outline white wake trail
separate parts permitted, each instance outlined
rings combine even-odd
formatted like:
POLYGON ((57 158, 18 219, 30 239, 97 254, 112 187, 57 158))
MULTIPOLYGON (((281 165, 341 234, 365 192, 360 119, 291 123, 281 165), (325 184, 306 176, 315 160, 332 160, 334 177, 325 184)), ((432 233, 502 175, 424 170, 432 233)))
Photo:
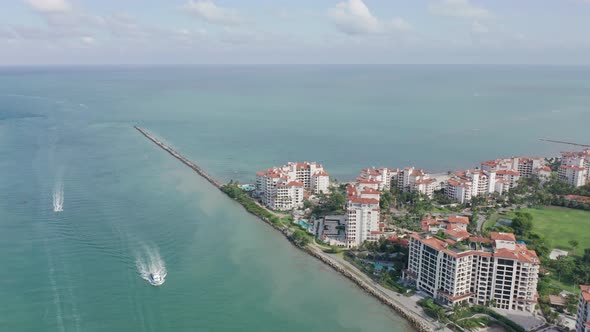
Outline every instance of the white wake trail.
POLYGON ((136 258, 136 264, 137 270, 141 278, 147 281, 149 281, 150 274, 159 274, 163 280, 166 276, 167 272, 164 260, 161 257, 157 248, 150 248, 145 246, 142 254, 138 254, 136 258))
POLYGON ((64 198, 64 189, 63 182, 59 182, 55 185, 53 193, 53 211, 56 212, 62 212, 63 210, 64 198))

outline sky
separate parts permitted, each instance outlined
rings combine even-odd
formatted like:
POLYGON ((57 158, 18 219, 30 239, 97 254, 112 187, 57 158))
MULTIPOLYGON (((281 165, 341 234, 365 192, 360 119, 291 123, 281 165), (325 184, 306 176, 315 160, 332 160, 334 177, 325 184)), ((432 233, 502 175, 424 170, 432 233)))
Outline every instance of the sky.
POLYGON ((273 0, 0 0, 0 66, 24 65, 113 64, 438 64, 525 64, 590 65, 590 0, 273 0))

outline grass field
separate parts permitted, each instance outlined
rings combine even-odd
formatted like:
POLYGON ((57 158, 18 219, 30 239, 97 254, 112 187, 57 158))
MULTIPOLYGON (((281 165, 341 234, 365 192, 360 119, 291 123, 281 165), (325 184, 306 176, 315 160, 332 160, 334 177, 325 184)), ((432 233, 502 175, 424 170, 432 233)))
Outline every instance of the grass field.
MULTIPOLYGON (((583 252, 583 248, 590 248, 590 211, 586 211, 559 207, 547 207, 539 209, 523 209, 519 211, 528 212, 533 216, 533 231, 544 235, 552 240, 553 247, 566 250, 572 249, 568 242, 571 240, 576 240, 580 243, 575 253, 583 252)), ((494 225, 497 220, 505 218, 510 219, 514 215, 512 213, 502 215, 498 215, 492 218, 484 225, 484 230, 494 225)))

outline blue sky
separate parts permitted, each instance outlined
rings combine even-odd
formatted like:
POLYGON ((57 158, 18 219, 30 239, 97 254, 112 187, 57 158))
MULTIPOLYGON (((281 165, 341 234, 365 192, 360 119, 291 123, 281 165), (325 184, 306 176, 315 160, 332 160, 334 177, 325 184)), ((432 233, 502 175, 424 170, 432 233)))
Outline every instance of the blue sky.
POLYGON ((169 64, 248 63, 367 63, 550 64, 590 64, 590 0, 291 0, 0 0, 0 65, 26 64, 169 64))

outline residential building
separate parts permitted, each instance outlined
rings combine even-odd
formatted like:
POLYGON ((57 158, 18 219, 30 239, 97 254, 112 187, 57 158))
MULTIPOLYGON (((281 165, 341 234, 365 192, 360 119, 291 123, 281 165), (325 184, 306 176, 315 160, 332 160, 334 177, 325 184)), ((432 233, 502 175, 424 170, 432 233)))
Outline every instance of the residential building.
POLYGON ((379 168, 369 168, 361 170, 359 175, 359 179, 372 180, 379 182, 378 190, 389 190, 392 184, 396 181, 399 170, 397 169, 392 169, 385 167, 381 167, 379 168))
POLYGON ((550 167, 548 166, 544 166, 542 167, 536 168, 533 170, 533 174, 539 178, 542 184, 550 180, 552 171, 550 167))
POLYGON ((380 207, 379 205, 380 193, 377 189, 379 184, 374 180, 365 180, 355 185, 349 185, 347 188, 346 211, 346 237, 345 241, 348 248, 358 247, 365 241, 372 241, 376 240, 382 235, 379 227, 380 215, 380 207))
POLYGON ((495 191, 495 184, 497 180, 495 170, 484 171, 482 170, 468 170, 462 171, 455 172, 453 176, 445 183, 445 193, 448 197, 457 201, 460 203, 465 203, 470 201, 472 197, 483 195, 486 195, 495 191))
POLYGON ((529 177, 534 174, 534 170, 546 166, 546 162, 544 158, 510 157, 512 158, 503 158, 492 160, 485 161, 481 163, 481 170, 488 171, 516 171, 520 177, 529 177))
POLYGON ((466 231, 470 223, 469 218, 465 216, 452 215, 445 218, 441 217, 431 218, 433 217, 424 218, 421 222, 422 230, 427 232, 436 233, 441 230, 445 230, 458 228, 466 231))
POLYGON ((506 180, 501 182, 505 185, 508 185, 503 189, 505 190, 509 190, 517 186, 521 176, 519 172, 514 170, 498 170, 496 173, 496 179, 502 179, 506 180))
POLYGON ((517 243, 513 234, 492 232, 490 238, 478 238, 459 228, 447 229, 444 237, 434 237, 432 233, 413 234, 410 242, 409 261, 408 268, 404 273, 404 277, 414 282, 417 288, 436 299, 440 303, 451 306, 455 304, 466 303, 488 305, 501 309, 533 312, 537 299, 536 289, 540 262, 535 252, 527 249, 526 245, 517 243))
POLYGON ((578 307, 575 331, 578 332, 590 332, 590 286, 586 285, 581 285, 581 292, 580 299, 578 307))
POLYGON ((322 166, 314 162, 308 162, 298 163, 291 162, 280 167, 274 167, 262 172, 257 172, 256 176, 255 193, 261 199, 262 203, 271 208, 277 210, 289 210, 303 207, 303 202, 304 190, 316 194, 323 192, 327 192, 329 187, 329 176, 322 166))
POLYGON ((573 186, 578 187, 585 185, 588 181, 588 171, 583 166, 579 166, 564 164, 562 164, 558 171, 558 178, 563 181, 573 186))
POLYGON ((426 195, 431 198, 438 185, 435 178, 430 178, 430 175, 423 170, 416 169, 413 167, 407 167, 397 173, 397 183, 398 189, 402 192, 419 192, 426 195))

